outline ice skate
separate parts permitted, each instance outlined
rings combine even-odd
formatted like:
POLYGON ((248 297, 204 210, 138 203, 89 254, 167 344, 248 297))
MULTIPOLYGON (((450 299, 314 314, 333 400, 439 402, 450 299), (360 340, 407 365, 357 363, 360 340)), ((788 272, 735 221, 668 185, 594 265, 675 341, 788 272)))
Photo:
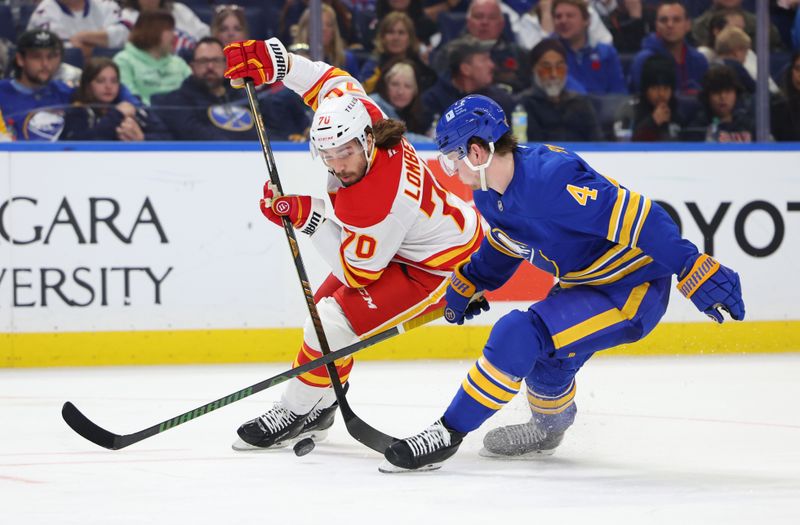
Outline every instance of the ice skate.
POLYGON ((283 448, 310 436, 316 442, 323 440, 327 437, 327 430, 333 425, 338 402, 326 408, 314 408, 309 414, 301 415, 293 413, 279 403, 275 403, 272 409, 260 416, 241 425, 237 431, 239 438, 233 443, 232 448, 237 451, 249 451, 270 450, 283 448))
POLYGON ((385 452, 385 460, 379 467, 379 471, 385 473, 392 473, 436 470, 441 468, 441 463, 456 453, 465 435, 445 427, 442 418, 420 433, 414 436, 394 442, 385 452))
POLYGON ((546 414, 534 413, 530 420, 525 423, 500 427, 489 431, 484 438, 483 447, 479 452, 480 456, 488 457, 514 459, 528 459, 552 455, 563 439, 566 430, 572 425, 577 409, 574 403, 559 414, 546 414))

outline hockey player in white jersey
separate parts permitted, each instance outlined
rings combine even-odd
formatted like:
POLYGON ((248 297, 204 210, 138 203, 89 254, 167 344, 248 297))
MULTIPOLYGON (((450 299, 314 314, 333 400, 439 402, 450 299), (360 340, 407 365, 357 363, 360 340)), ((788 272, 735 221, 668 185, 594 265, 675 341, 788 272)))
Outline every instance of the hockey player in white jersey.
MULTIPOLYGON (((280 40, 234 42, 226 47, 227 76, 235 87, 243 85, 245 78, 253 78, 256 85, 280 81, 300 95, 315 112, 310 133, 312 155, 318 156, 328 170, 328 190, 336 221, 325 218, 325 201, 308 196, 278 195, 270 183, 266 183, 260 209, 267 219, 280 226, 286 215, 297 230, 307 235, 333 271, 314 296, 331 350, 336 350, 394 326, 436 307, 442 300, 450 272, 476 250, 484 237, 479 219, 473 208, 442 188, 403 135, 404 123, 387 118, 354 78, 343 70, 287 52, 280 40)), ((290 381, 281 398, 268 412, 240 426, 234 450, 248 450, 278 447, 311 435, 320 440, 332 423, 336 408, 334 392, 324 366, 290 381)), ((321 356, 320 347, 311 320, 307 319, 295 367, 321 356)), ((351 356, 335 363, 343 384, 347 382, 353 364, 351 356)))

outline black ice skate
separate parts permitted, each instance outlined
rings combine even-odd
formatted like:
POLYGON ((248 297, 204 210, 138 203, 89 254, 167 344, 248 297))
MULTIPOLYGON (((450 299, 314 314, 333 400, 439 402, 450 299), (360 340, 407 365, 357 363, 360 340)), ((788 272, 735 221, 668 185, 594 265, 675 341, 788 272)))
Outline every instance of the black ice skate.
POLYGON ((266 413, 241 425, 237 431, 239 438, 231 447, 236 451, 248 451, 283 448, 294 442, 310 437, 316 441, 322 441, 327 435, 327 430, 333 425, 338 402, 326 408, 315 408, 309 413, 305 415, 296 414, 277 403, 266 413))
POLYGON ((379 467, 379 472, 388 473, 435 470, 441 468, 442 462, 455 454, 466 434, 457 432, 446 427, 442 418, 422 432, 414 436, 394 442, 385 452, 385 460, 379 467))
POLYGON ((527 459, 552 455, 563 439, 566 430, 572 425, 577 409, 574 403, 559 414, 534 414, 529 422, 501 427, 489 431, 484 438, 483 447, 479 452, 480 456, 489 457, 515 459, 527 459))

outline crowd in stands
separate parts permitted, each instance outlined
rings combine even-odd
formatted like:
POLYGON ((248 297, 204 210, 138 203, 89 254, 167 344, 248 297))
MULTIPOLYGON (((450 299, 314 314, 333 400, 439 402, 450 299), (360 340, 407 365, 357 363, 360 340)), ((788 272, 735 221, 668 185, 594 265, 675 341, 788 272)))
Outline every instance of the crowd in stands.
MULTIPOLYGON (((441 111, 466 94, 479 93, 492 97, 504 108, 521 140, 535 142, 611 141, 671 141, 750 142, 755 140, 755 107, 758 61, 754 48, 756 25, 754 0, 322 0, 322 41, 324 60, 356 77, 390 117, 405 121, 412 141, 430 141, 441 111)), ((240 5, 201 0, 0 0, 0 140, 256 140, 255 126, 243 90, 232 89, 225 78, 224 46, 233 41, 279 37, 292 52, 309 55, 309 13, 306 0, 240 0, 240 5)), ((800 0, 770 0, 769 61, 772 140, 800 142, 800 0)), ((258 89, 258 101, 273 140, 307 141, 310 111, 299 96, 279 83, 258 89)))

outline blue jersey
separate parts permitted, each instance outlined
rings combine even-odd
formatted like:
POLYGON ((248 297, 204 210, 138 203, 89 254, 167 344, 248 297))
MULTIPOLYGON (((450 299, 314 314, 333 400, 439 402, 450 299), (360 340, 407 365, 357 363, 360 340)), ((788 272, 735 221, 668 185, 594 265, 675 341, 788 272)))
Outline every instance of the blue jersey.
POLYGON ((480 249, 471 257, 470 273, 482 287, 490 290, 498 287, 511 277, 520 263, 525 260, 556 277, 562 289, 578 285, 600 286, 618 284, 628 287, 680 273, 686 261, 699 251, 692 243, 682 238, 676 224, 662 208, 648 198, 626 188, 610 178, 598 173, 577 155, 551 145, 518 148, 514 151, 514 175, 503 195, 493 190, 474 192, 475 205, 491 227, 480 249))
POLYGON ((55 140, 60 134, 63 128, 64 118, 64 110, 69 106, 74 89, 62 82, 57 80, 50 82, 38 90, 33 90, 12 79, 0 80, 0 108, 9 128, 13 129, 17 140, 55 140), (52 108, 52 110, 37 112, 32 110, 41 108, 52 108))

